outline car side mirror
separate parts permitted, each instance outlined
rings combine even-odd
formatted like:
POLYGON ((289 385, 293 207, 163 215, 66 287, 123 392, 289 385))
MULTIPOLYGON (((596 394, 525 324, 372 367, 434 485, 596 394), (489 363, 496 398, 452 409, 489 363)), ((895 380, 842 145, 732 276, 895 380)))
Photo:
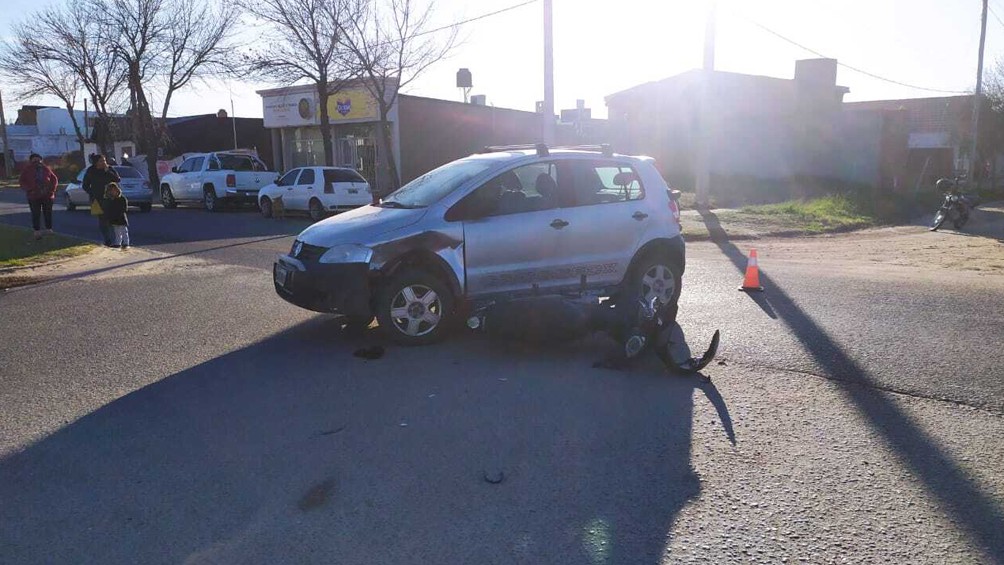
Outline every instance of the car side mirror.
POLYGON ((178 167, 174 166, 176 167, 172 167, 171 170, 172 173, 179 173, 179 171, 178 167))

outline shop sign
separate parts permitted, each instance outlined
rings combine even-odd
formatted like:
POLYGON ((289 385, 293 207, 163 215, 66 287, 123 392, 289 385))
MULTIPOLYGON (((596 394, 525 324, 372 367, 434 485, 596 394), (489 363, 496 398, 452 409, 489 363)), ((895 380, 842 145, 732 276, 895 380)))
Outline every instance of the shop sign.
POLYGON ((269 128, 315 125, 319 123, 317 116, 317 93, 300 93, 298 94, 283 94, 263 97, 263 117, 264 127, 269 128))
POLYGON ((328 97, 328 111, 330 122, 335 122, 353 120, 376 120, 379 115, 379 108, 376 100, 366 88, 350 88, 337 91, 328 97))

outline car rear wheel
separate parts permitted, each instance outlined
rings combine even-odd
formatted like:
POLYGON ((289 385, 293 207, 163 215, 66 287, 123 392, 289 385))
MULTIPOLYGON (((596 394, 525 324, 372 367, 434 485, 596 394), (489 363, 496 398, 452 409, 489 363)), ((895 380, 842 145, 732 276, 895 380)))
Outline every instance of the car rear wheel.
POLYGON ((266 196, 262 198, 259 202, 259 210, 263 218, 271 218, 273 213, 273 207, 272 202, 270 198, 266 196))
POLYGON ((173 195, 172 191, 168 185, 163 185, 161 189, 161 201, 164 208, 169 209, 173 209, 177 207, 177 203, 173 195))
POLYGON ((447 284, 428 272, 418 269, 405 269, 379 288, 377 304, 377 316, 381 330, 387 338, 401 345, 410 346, 430 344, 441 340, 446 334, 453 320, 455 300, 447 284))
POLYGON ((315 198, 310 200, 308 205, 308 209, 311 220, 315 222, 322 220, 325 216, 325 211, 323 206, 319 200, 315 198))
POLYGON ((206 210, 212 213, 218 212, 220 208, 220 203, 216 195, 215 190, 211 187, 206 187, 204 190, 204 196, 203 203, 206 210))
POLYGON ((71 212, 76 210, 76 206, 72 201, 69 194, 65 194, 65 204, 66 210, 71 212))
POLYGON ((649 303, 654 298, 658 298, 660 304, 669 305, 670 311, 669 320, 675 319, 682 285, 682 269, 671 259, 667 253, 653 253, 642 259, 636 263, 629 277, 626 295, 649 303))

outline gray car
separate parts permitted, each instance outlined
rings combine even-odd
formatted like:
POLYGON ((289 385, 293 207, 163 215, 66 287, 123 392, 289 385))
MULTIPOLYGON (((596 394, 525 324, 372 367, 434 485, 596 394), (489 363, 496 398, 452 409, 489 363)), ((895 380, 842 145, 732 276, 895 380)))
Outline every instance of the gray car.
MULTIPOLYGON (((118 173, 121 179, 119 183, 123 194, 127 199, 129 206, 137 207, 143 212, 149 212, 152 205, 152 191, 149 183, 138 170, 130 166, 114 165, 113 169, 118 173)), ((90 197, 82 188, 83 177, 86 170, 80 171, 75 180, 67 185, 65 192, 65 204, 68 211, 73 211, 79 206, 85 208, 89 206, 90 197)))
POLYGON ((490 150, 451 162, 415 179, 375 205, 366 206, 314 224, 298 235, 289 254, 278 256, 273 268, 274 287, 281 298, 306 309, 346 315, 350 324, 368 325, 376 315, 381 330, 392 340, 405 345, 429 344, 443 337, 463 305, 531 295, 586 291, 615 299, 629 294, 676 304, 686 261, 676 200, 650 158, 612 154, 609 149, 526 147, 490 150))

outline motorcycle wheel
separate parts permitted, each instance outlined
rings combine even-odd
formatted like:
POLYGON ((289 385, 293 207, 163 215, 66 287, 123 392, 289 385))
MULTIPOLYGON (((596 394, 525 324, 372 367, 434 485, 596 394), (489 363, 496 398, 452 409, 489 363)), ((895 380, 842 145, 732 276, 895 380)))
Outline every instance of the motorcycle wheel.
POLYGON ((960 230, 964 226, 968 220, 968 215, 962 215, 956 219, 953 224, 956 230, 960 230))
POLYGON ((941 227, 945 221, 947 217, 947 213, 943 210, 939 210, 936 214, 930 228, 930 231, 935 231, 941 227))

